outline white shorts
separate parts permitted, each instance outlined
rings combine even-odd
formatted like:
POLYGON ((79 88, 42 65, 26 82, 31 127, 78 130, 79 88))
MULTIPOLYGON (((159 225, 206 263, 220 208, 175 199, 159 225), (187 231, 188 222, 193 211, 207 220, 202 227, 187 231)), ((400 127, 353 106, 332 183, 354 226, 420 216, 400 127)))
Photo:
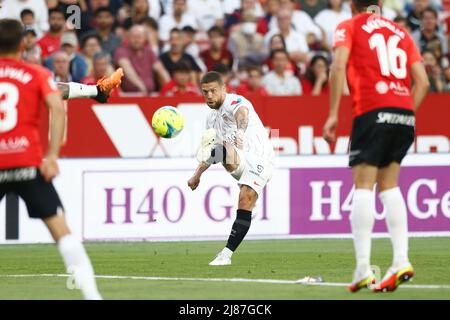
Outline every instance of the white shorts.
POLYGON ((239 156, 240 160, 240 164, 238 168, 233 172, 231 174, 238 182, 239 185, 246 185, 252 188, 260 196, 263 189, 272 177, 273 171, 274 166, 273 161, 263 158, 251 153, 245 152, 239 149, 235 148, 239 156))

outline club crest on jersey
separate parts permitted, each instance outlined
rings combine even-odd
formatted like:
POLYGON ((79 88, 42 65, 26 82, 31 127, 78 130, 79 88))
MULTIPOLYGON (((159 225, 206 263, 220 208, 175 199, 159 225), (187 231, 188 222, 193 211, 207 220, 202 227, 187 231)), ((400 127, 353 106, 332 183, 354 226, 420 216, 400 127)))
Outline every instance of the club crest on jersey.
POLYGON ((242 101, 241 97, 240 99, 239 97, 238 99, 231 102, 231 106, 238 106, 242 101))

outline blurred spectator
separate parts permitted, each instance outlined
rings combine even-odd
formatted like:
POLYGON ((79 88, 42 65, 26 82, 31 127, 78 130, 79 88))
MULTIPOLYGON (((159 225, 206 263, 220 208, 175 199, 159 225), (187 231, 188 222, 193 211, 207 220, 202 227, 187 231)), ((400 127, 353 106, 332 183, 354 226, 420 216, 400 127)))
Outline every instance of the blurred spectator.
POLYGON ((307 95, 316 96, 325 95, 329 94, 329 82, 328 84, 329 76, 329 64, 328 60, 325 56, 321 55, 315 55, 312 59, 308 68, 301 82, 304 94, 307 95))
POLYGON ((233 75, 230 68, 229 69, 227 65, 221 63, 217 63, 219 64, 214 65, 212 71, 218 72, 221 76, 226 87, 228 93, 233 93, 235 92, 235 88, 236 86, 233 80, 233 75))
POLYGON ((327 1, 325 0, 297 0, 301 10, 306 12, 310 17, 314 19, 316 15, 327 7, 327 1))
POLYGON ((173 72, 175 64, 181 61, 183 61, 189 65, 191 69, 191 80, 196 83, 199 78, 199 73, 202 71, 195 61, 195 59, 184 51, 183 41, 181 35, 181 31, 178 29, 173 29, 170 33, 170 40, 169 38, 170 46, 170 50, 160 55, 160 59, 163 65, 170 75, 173 76, 173 72))
POLYGON ((301 84, 297 77, 285 71, 289 61, 289 56, 287 52, 283 49, 273 50, 271 57, 273 61, 274 70, 266 74, 263 78, 263 83, 269 95, 278 96, 302 95, 302 89, 301 84))
POLYGON ((63 51, 58 51, 53 54, 52 64, 52 68, 54 76, 54 80, 57 82, 69 82, 73 81, 73 80, 70 73, 70 59, 67 53, 63 51))
POLYGON ((100 37, 96 34, 89 34, 85 36, 84 36, 81 41, 81 51, 87 64, 87 74, 91 74, 93 70, 93 58, 95 54, 101 52, 102 50, 100 43, 101 41, 100 37))
POLYGON ((35 32, 37 36, 38 39, 42 37, 42 33, 38 27, 36 23, 35 17, 33 11, 29 9, 24 9, 20 14, 20 18, 23 25, 27 28, 32 28, 35 32))
POLYGON ((264 33, 264 30, 258 30, 258 25, 264 25, 265 22, 263 17, 263 13, 261 8, 257 0, 241 0, 241 6, 235 10, 232 14, 227 16, 224 27, 227 32, 235 31, 233 27, 237 26, 242 21, 244 12, 252 12, 256 18, 257 27, 256 31, 261 32, 259 33, 264 33))
POLYGON ((440 66, 436 57, 432 51, 427 50, 423 52, 423 58, 425 66, 426 71, 430 82, 430 87, 429 92, 434 93, 440 93, 444 92, 445 86, 445 81, 443 71, 440 66))
POLYGON ((131 11, 131 17, 133 24, 136 24, 140 22, 144 17, 148 17, 150 10, 150 8, 148 0, 134 0, 133 2, 132 0, 131 11))
POLYGON ((31 10, 34 16, 35 22, 32 27, 35 29, 38 36, 42 35, 49 30, 49 18, 48 9, 45 0, 3 0, 2 4, 2 8, 0 11, 0 19, 9 18, 21 20, 21 12, 25 9, 31 10))
POLYGON ((41 50, 37 43, 37 36, 36 32, 33 28, 29 27, 25 29, 23 42, 24 46, 22 54, 22 59, 27 62, 29 63, 40 64, 42 63, 41 58, 41 50))
POLYGON ((450 93, 450 67, 447 67, 444 71, 444 76, 446 83, 445 87, 445 91, 446 93, 450 93))
MULTIPOLYGON (((61 45, 60 50, 65 52, 69 58, 70 66, 69 68, 72 81, 76 82, 80 82, 87 74, 87 64, 84 58, 77 52, 78 46, 78 40, 76 34, 72 32, 65 32, 61 38, 61 45)), ((54 56, 50 56, 45 63, 48 68, 52 70, 54 56)))
MULTIPOLYGON (((109 54, 104 52, 99 52, 94 54, 93 59, 93 68, 91 73, 87 76, 81 80, 81 83, 86 84, 95 84, 101 79, 110 75, 113 68, 112 67, 109 54)), ((119 88, 114 88, 110 93, 110 97, 120 97, 119 88)))
POLYGON ((233 60, 231 52, 226 48, 225 43, 226 41, 223 29, 217 26, 215 26, 208 30, 208 34, 210 47, 208 50, 203 51, 200 55, 204 62, 206 66, 208 71, 211 71, 214 65, 218 63, 222 63, 226 65, 231 68, 233 64, 233 60))
POLYGON ((414 0, 414 4, 413 9, 408 15, 407 18, 409 26, 412 31, 415 31, 421 27, 421 19, 423 11, 430 6, 430 0, 414 0))
POLYGON ((188 0, 188 8, 189 12, 195 17, 198 23, 200 30, 205 32, 215 25, 219 26, 223 26, 224 22, 224 14, 222 6, 220 0, 188 0))
POLYGON ((94 15, 95 19, 96 31, 100 37, 102 50, 108 53, 113 56, 115 51, 121 44, 121 39, 113 32, 114 18, 108 7, 100 7, 96 9, 94 15))
POLYGON ((264 37, 260 34, 256 32, 257 26, 257 18, 254 14, 253 10, 243 12, 239 26, 240 27, 231 33, 228 43, 228 47, 239 67, 251 65, 255 65, 261 64, 264 60, 266 53, 264 46, 264 37))
POLYGON ((170 82, 169 82, 163 86, 160 92, 160 96, 177 97, 200 97, 200 92, 198 88, 191 80, 191 67, 184 61, 180 61, 174 65, 173 70, 173 76, 170 82))
POLYGON ((409 26, 408 21, 405 17, 401 16, 397 16, 394 20, 395 24, 396 23, 403 28, 409 33, 411 33, 411 30, 409 26))
POLYGON ((325 33, 326 37, 326 42, 327 48, 331 49, 333 45, 334 32, 336 29, 337 25, 345 20, 349 19, 353 16, 348 12, 343 10, 343 0, 329 0, 328 8, 324 9, 315 16, 314 20, 317 25, 322 28, 325 33))
POLYGON ((262 83, 263 75, 261 68, 255 66, 247 68, 247 79, 240 84, 236 89, 236 93, 244 96, 251 95, 268 96, 268 94, 262 83))
POLYGON ((116 65, 123 68, 125 76, 122 82, 121 88, 124 92, 139 93, 143 95, 147 95, 155 90, 156 86, 154 80, 154 72, 158 76, 161 84, 164 84, 170 81, 170 77, 161 62, 156 57, 151 49, 146 43, 146 39, 145 28, 140 25, 135 25, 130 30, 128 34, 129 45, 123 45, 118 48, 117 49, 114 56, 114 61, 116 65))
POLYGON ((379 5, 382 9, 382 16, 387 19, 392 21, 397 17, 398 13, 393 9, 385 4, 385 0, 379 0, 379 5))
POLYGON ((295 63, 306 62, 307 60, 309 48, 305 36, 301 33, 293 29, 292 24, 292 12, 286 9, 282 9, 278 12, 277 19, 278 28, 275 30, 270 31, 265 37, 265 42, 268 46, 269 41, 274 34, 280 33, 283 37, 286 45, 286 49, 290 57, 295 63))
POLYGON ((412 36, 417 45, 421 52, 428 50, 432 51, 435 56, 440 63, 442 57, 447 55, 448 51, 447 42, 447 38, 439 31, 438 26, 438 14, 436 10, 430 7, 423 10, 422 14, 421 23, 422 21, 421 29, 413 32, 412 36))
MULTIPOLYGON (((280 34, 276 34, 271 37, 271 38, 269 42, 269 56, 266 61, 265 65, 269 71, 273 70, 273 65, 271 57, 272 52, 278 49, 281 49, 286 50, 286 45, 283 36, 280 34)), ((294 75, 298 74, 299 70, 295 63, 290 59, 285 72, 289 72, 294 75)))
POLYGON ((267 0, 265 4, 265 14, 263 18, 259 20, 257 31, 263 34, 266 34, 269 30, 269 24, 270 26, 273 19, 277 17, 276 16, 280 8, 280 0, 267 0))
POLYGON ((155 54, 155 55, 159 55, 160 50, 159 43, 158 28, 158 24, 156 20, 154 18, 150 17, 144 17, 144 18, 140 20, 139 24, 143 25, 146 31, 147 39, 147 43, 148 43, 155 54))
POLYGON ((189 26, 185 26, 181 31, 182 40, 184 49, 185 52, 193 57, 197 65, 203 73, 207 71, 206 65, 200 57, 200 49, 196 42, 195 43, 196 30, 189 26))
POLYGON ((402 13, 405 7, 405 0, 385 0, 383 3, 383 8, 385 7, 389 8, 393 10, 399 15, 402 13))
POLYGON ((162 16, 159 22, 159 35, 160 41, 167 42, 170 36, 170 31, 175 28, 180 29, 188 25, 196 29, 198 28, 197 24, 196 19, 193 15, 187 12, 186 0, 173 0, 173 13, 162 16))
MULTIPOLYGON (((308 14, 303 11, 297 10, 295 0, 280 0, 281 7, 280 11, 284 9, 291 12, 291 25, 294 30, 304 35, 307 40, 308 45, 311 47, 318 42, 322 42, 323 38, 323 34, 321 29, 315 24, 313 20, 308 14)), ((269 26, 269 30, 272 31, 279 32, 278 26, 277 17, 273 17, 269 26)))
POLYGON ((185 52, 189 54, 194 58, 198 58, 200 54, 200 49, 199 47, 195 41, 195 36, 197 31, 190 26, 186 26, 181 29, 181 37, 185 52))
POLYGON ((148 0, 149 2, 149 11, 148 15, 157 21, 160 19, 162 12, 162 2, 165 0, 148 0))
POLYGON ((42 52, 42 58, 45 60, 49 56, 55 52, 60 49, 60 40, 62 36, 65 31, 65 17, 64 12, 57 9, 51 9, 48 14, 49 18, 49 27, 50 25, 49 31, 37 42, 41 48, 42 52))

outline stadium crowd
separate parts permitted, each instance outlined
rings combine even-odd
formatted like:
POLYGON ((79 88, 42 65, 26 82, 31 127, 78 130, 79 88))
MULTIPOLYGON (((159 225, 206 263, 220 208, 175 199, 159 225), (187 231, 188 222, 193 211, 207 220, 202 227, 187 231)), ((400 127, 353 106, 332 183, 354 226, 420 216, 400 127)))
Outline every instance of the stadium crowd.
MULTIPOLYGON (((0 17, 20 19, 25 26, 25 42, 23 59, 31 63, 42 64, 52 71, 56 81, 92 84, 118 67, 124 68, 125 77, 119 90, 113 92, 111 96, 199 96, 198 82, 203 72, 214 70, 222 74, 230 91, 240 94, 279 95, 320 95, 328 93, 328 80, 334 29, 341 22, 351 17, 349 1, 336 0, 60 0, 3 0, 0 17)), ((422 53, 431 84, 430 92, 450 92, 450 0, 384 0, 382 8, 382 15, 397 22, 409 31, 422 53)))

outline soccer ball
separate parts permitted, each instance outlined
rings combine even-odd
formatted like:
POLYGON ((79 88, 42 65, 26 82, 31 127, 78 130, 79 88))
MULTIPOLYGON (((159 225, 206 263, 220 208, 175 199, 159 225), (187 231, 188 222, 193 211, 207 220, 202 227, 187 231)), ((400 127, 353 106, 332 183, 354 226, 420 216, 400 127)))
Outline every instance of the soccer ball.
POLYGON ((176 108, 171 106, 165 106, 158 109, 154 114, 152 118, 152 126, 154 130, 157 135, 163 138, 174 138, 183 130, 184 126, 184 118, 180 111, 176 108))

